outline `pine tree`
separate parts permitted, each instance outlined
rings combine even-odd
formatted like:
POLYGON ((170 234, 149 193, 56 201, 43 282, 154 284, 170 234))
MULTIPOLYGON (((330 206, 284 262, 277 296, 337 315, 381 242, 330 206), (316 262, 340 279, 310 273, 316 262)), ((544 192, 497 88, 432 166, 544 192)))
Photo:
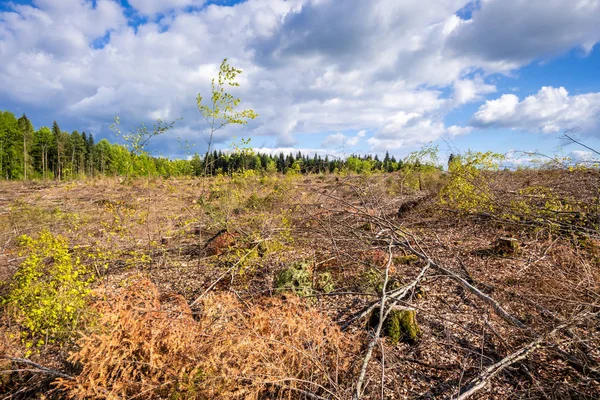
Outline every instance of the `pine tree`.
POLYGON ((30 163, 29 154, 30 148, 28 148, 31 143, 33 139, 33 134, 34 130, 33 126, 30 121, 24 113, 18 120, 18 124, 20 132, 22 136, 23 150, 23 179, 26 180, 27 178, 28 167, 30 163))
POLYGON ((64 145, 62 132, 57 122, 53 120, 52 131, 53 138, 52 155, 52 168, 54 172, 56 178, 60 180, 62 176, 61 171, 63 152, 64 154, 64 145))

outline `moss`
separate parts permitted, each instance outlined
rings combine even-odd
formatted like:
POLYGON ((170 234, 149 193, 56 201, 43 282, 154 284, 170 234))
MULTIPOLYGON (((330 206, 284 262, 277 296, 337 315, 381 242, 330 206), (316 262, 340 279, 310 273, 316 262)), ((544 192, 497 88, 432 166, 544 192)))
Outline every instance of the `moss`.
MULTIPOLYGON (((371 293, 381 293, 383 288, 384 277, 383 273, 373 268, 369 268, 361 273, 359 277, 359 285, 360 289, 366 292, 371 293)), ((390 278, 387 285, 386 290, 388 292, 399 288, 403 285, 396 279, 390 278)))
MULTIPOLYGON (((382 329, 382 335, 389 337, 392 344, 395 345, 402 341, 411 344, 415 344, 422 332, 416 320, 416 310, 398 309, 393 309, 384 322, 382 329)), ((375 330, 379 322, 380 312, 380 308, 378 307, 373 310, 367 327, 375 330)))
POLYGON ((309 263, 307 262, 298 262, 280 271, 277 275, 275 281, 275 288, 278 293, 290 291, 300 296, 306 296, 312 294, 312 275, 309 263))

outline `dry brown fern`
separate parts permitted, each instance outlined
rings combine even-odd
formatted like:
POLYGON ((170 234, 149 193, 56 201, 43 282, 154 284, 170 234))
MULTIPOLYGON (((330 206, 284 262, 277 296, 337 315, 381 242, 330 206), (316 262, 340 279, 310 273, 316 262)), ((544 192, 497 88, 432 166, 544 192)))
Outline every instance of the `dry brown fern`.
POLYGON ((60 381, 58 385, 74 398, 195 398, 246 399, 292 397, 303 392, 317 393, 336 398, 341 397, 340 384, 351 368, 350 357, 359 341, 341 333, 328 318, 316 310, 306 306, 298 299, 263 298, 255 305, 244 305, 232 295, 222 294, 207 297, 204 301, 201 314, 194 318, 184 299, 178 295, 160 296, 154 284, 141 279, 110 298, 95 304, 101 316, 99 331, 80 338, 80 350, 70 356, 70 360, 81 365, 82 371, 75 381, 60 381))

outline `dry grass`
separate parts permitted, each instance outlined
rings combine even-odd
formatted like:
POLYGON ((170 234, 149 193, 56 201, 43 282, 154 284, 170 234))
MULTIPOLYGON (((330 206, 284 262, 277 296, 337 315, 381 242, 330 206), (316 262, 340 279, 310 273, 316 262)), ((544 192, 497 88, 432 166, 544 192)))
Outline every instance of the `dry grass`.
POLYGON ((70 356, 70 361, 82 368, 75 381, 62 380, 59 385, 73 398, 212 398, 235 399, 282 398, 305 391, 344 399, 342 388, 349 377, 353 351, 357 341, 355 337, 344 335, 327 317, 295 298, 259 298, 254 305, 243 304, 230 294, 211 295, 203 301, 200 312, 193 315, 185 300, 179 295, 160 295, 156 286, 146 279, 133 281, 118 293, 107 296, 95 304, 96 311, 102 316, 96 332, 85 335, 79 342, 79 349, 70 356))

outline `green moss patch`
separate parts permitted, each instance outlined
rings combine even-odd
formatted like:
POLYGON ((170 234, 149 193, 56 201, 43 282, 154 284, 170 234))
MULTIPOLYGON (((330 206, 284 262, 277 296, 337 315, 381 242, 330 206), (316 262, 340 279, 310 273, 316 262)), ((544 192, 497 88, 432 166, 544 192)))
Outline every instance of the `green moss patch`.
MULTIPOLYGON (((402 341, 411 344, 415 344, 422 333, 422 332, 416 320, 416 310, 404 309, 393 309, 388 315, 382 327, 382 335, 389 337, 392 344, 395 345, 402 341)), ((380 308, 378 307, 373 310, 367 326, 371 329, 376 329, 379 323, 380 313, 380 308)))

